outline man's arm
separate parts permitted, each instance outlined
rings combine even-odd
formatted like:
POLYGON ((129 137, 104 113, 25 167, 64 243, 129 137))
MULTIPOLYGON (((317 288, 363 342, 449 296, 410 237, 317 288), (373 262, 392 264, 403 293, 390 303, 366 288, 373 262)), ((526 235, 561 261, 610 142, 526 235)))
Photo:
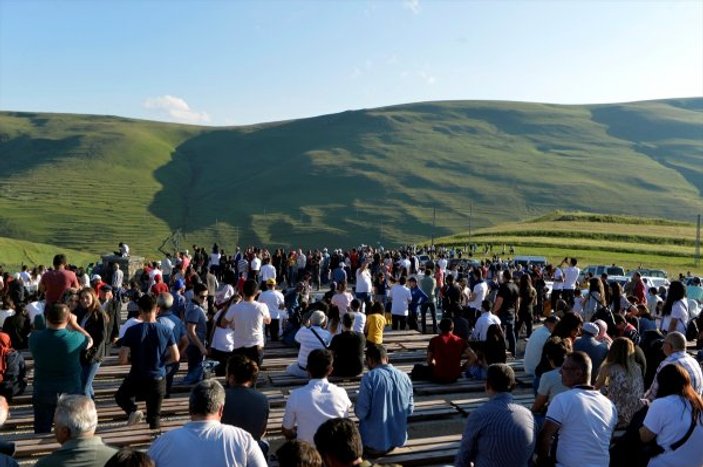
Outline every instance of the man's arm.
POLYGON ((168 364, 175 363, 179 361, 180 361, 180 353, 178 348, 177 345, 173 344, 174 345, 169 346, 168 350, 169 352, 169 357, 164 363, 164 364, 168 364))
POLYGON ((559 429, 560 425, 548 418, 544 423, 543 427, 539 435, 538 441, 536 449, 538 460, 537 465, 544 465, 549 457, 551 447, 553 440, 559 429))
POLYGON ((503 297, 499 296, 497 296, 493 307, 492 312, 497 315, 499 311, 501 308, 503 301, 503 297))
POLYGON ((187 331, 190 342, 194 345, 198 347, 202 355, 207 355, 207 350, 195 332, 197 324, 195 323, 187 323, 187 331))
POLYGON ((119 352, 118 361, 120 365, 126 365, 130 363, 129 360, 130 351, 129 347, 124 347, 124 346, 120 348, 119 352))
POLYGON ((86 336, 88 344, 87 343, 86 350, 89 349, 93 346, 93 340, 89 333, 78 324, 76 315, 70 312, 69 317, 68 328, 72 329, 86 336))
POLYGON ((284 415, 282 421, 282 432, 284 436, 287 440, 291 440, 297 438, 296 417, 295 411, 292 406, 294 403, 294 399, 289 399, 285 408, 284 415))
POLYGON ((369 415, 371 406, 370 395, 372 391, 370 383, 368 377, 364 376, 362 379, 354 411, 357 417, 360 421, 367 418, 369 415))

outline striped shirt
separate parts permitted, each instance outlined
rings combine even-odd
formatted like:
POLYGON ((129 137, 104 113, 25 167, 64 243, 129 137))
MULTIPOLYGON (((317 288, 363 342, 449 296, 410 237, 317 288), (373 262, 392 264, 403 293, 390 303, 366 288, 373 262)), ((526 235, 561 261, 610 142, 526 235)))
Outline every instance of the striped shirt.
POLYGON ((690 376, 692 386, 699 395, 703 394, 703 372, 700 365, 697 360, 689 355, 684 351, 680 351, 673 353, 664 359, 657 368, 657 372, 650 388, 645 394, 645 398, 652 401, 656 398, 658 391, 658 386, 657 375, 662 368, 670 364, 676 364, 684 368, 690 376))
POLYGON ((472 462, 477 466, 527 466, 535 447, 537 435, 537 426, 530 410, 513 402, 512 393, 497 393, 492 399, 471 413, 469 417, 463 434, 459 451, 455 460, 455 466, 459 467, 468 466, 472 462))

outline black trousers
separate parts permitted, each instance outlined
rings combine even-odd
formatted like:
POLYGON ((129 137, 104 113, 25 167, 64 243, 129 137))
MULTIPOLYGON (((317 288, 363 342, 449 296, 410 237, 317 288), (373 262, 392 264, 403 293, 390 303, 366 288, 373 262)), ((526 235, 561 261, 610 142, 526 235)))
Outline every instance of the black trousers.
POLYGON ((407 317, 405 316, 395 315, 391 314, 392 322, 392 330, 405 330, 407 322, 407 317))
POLYGON ((229 359, 232 355, 232 353, 223 351, 213 348, 211 348, 210 352, 210 358, 219 362, 219 365, 215 369, 215 376, 225 376, 226 372, 227 364, 229 359))
POLYGON ((279 319, 271 319, 271 323, 267 326, 268 328, 271 341, 279 341, 280 321, 279 319))
POLYGON ((263 348, 256 346, 252 347, 245 347, 235 348, 232 354, 239 354, 243 355, 256 362, 261 368, 263 360, 263 348))
POLYGON ((426 318, 427 312, 431 310, 431 314, 433 330, 433 334, 437 334, 436 310, 436 306, 434 302, 427 302, 420 305, 421 321, 422 334, 426 333, 426 318))
POLYGON ((162 404, 166 390, 166 378, 156 379, 139 379, 132 376, 127 376, 115 395, 115 401, 128 415, 137 410, 136 400, 144 400, 146 404, 146 419, 151 429, 160 428, 160 417, 162 404))

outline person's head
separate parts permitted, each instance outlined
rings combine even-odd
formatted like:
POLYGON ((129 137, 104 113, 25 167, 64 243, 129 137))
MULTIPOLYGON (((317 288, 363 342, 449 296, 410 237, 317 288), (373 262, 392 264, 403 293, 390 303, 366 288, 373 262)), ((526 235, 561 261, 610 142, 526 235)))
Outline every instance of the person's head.
POLYGON ((201 304, 207 299, 208 293, 208 289, 206 285, 201 282, 198 282, 193 285, 193 299, 196 303, 201 304))
POLYGON ((361 301, 355 298, 350 302, 350 306, 351 310, 356 312, 360 310, 361 306, 361 301))
POLYGON ((370 309, 369 314, 383 314, 384 312, 384 306, 380 301, 379 303, 378 301, 373 303, 370 309))
POLYGON ((577 263, 577 259, 572 257, 571 259, 570 257, 570 264, 573 268, 574 267, 576 266, 578 262, 577 263))
POLYGON ((360 433, 354 422, 347 418, 334 418, 326 421, 319 426, 314 436, 315 445, 326 466, 329 467, 337 467, 352 466, 357 464, 361 461, 363 453, 363 447, 360 433))
POLYGON ((310 443, 300 440, 289 440, 284 443, 276 452, 279 467, 323 467, 322 458, 316 449, 310 443))
POLYGON ((230 386, 254 386, 258 377, 259 372, 259 368, 256 362, 241 354, 235 354, 227 361, 227 381, 230 386))
POLYGON ((505 269, 507 270, 503 270, 502 275, 503 282, 506 283, 511 282, 513 278, 512 273, 509 269, 505 269))
POLYGON ((107 285, 105 285, 99 289, 98 294, 99 301, 102 303, 113 298, 113 289, 111 286, 106 284, 107 285))
POLYGON ((670 332, 665 337, 662 349, 667 356, 677 352, 685 351, 687 342, 685 337, 682 333, 678 332, 670 332))
POLYGON ((82 395, 70 395, 64 394, 59 397, 54 416, 54 426, 55 436, 60 445, 71 439, 82 437, 91 437, 97 428, 98 418, 94 401, 89 397, 82 395))
POLYGON ((221 420, 225 397, 225 390, 219 382, 213 379, 208 379, 200 382, 191 391, 189 399, 189 413, 193 421, 210 419, 221 420))
POLYGON ((545 343, 542 351, 544 356, 553 368, 558 368, 562 365, 568 352, 567 344, 560 337, 552 336, 545 343))
POLYGON ((307 371, 312 379, 319 379, 326 378, 332 372, 334 360, 332 352, 326 349, 314 349, 309 353, 307 361, 307 371))
POLYGON ((368 367, 372 369, 380 365, 384 365, 388 363, 388 357, 386 349, 383 345, 372 343, 370 343, 366 350, 366 362, 368 367))
POLYGON ((483 312, 490 312, 491 308, 491 304, 490 300, 486 299, 484 299, 481 303, 481 308, 483 312))
POLYGON ((79 302, 83 309, 89 311, 93 311, 100 308, 100 304, 94 288, 86 287, 80 290, 79 297, 79 302))
POLYGON ((554 315, 550 315, 550 316, 546 318, 544 322, 544 326, 552 333, 554 329, 554 328, 559 321, 560 319, 558 316, 554 315))
POLYGON ((581 316, 567 311, 556 325, 552 334, 562 338, 569 338, 573 341, 578 334, 583 322, 581 316))
MULTIPOLYGON (((75 310, 78 305, 80 300, 79 293, 76 289, 70 288, 65 291, 60 302, 68 306, 71 311, 75 310)), ((6 309, 7 305, 8 296, 5 299, 6 309)))
POLYGON ((268 278, 266 282, 266 286, 268 290, 273 290, 276 286, 276 279, 272 278, 268 278))
POLYGON ((351 330, 353 326, 354 321, 354 317, 353 315, 349 313, 345 313, 342 317, 342 323, 344 330, 351 330))
POLYGON ((45 317, 48 327, 53 328, 62 328, 66 326, 68 322, 71 313, 69 309, 66 305, 57 303, 52 305, 49 309, 45 311, 45 317))
POLYGON ((256 294, 258 290, 258 285, 256 281, 249 278, 243 285, 242 289, 244 297, 249 299, 253 298, 256 294))
POLYGON ((442 319, 439 324, 439 328, 441 333, 446 334, 454 330, 454 324, 452 319, 448 318, 442 318, 442 319))
POLYGON ((158 297, 156 303, 160 313, 168 311, 173 305, 174 300, 173 295, 168 292, 161 292, 158 297))
POLYGON ((54 256, 53 261, 53 265, 55 269, 59 269, 65 267, 67 263, 67 259, 65 255, 63 254, 58 254, 54 256))
POLYGON ((409 277, 411 278, 407 279, 407 283, 410 288, 416 288, 417 286, 417 279, 414 277, 409 277))
POLYGON ((598 335, 600 331, 599 327, 594 323, 589 322, 584 324, 582 329, 584 338, 585 337, 589 337, 596 338, 598 335))
POLYGON ((153 297, 149 294, 145 294, 138 298, 137 303, 140 313, 147 314, 155 312, 156 303, 153 297))
POLYGON ((155 467, 154 461, 145 453, 129 447, 126 447, 121 449, 110 458, 105 465, 105 467, 155 467))
POLYGON ((405 286, 407 282, 407 280, 406 276, 401 276, 399 279, 399 283, 401 286, 405 286))
POLYGON ((606 357, 606 362, 609 364, 619 364, 627 370, 630 370, 630 359, 634 356, 635 350, 634 344, 630 339, 623 337, 614 338, 606 357))
POLYGON ((323 327, 326 321, 326 316, 324 312, 320 310, 314 310, 311 314, 309 320, 310 318, 310 325, 312 326, 316 326, 323 327))
POLYGON ((499 363, 490 365, 487 370, 485 387, 487 391, 492 391, 497 393, 504 392, 512 392, 512 391, 516 384, 514 370, 506 364, 499 363))
POLYGON ((590 383, 591 379, 592 362, 589 356, 584 352, 578 350, 567 355, 565 360, 561 367, 562 383, 566 386, 571 388, 578 385, 585 385, 590 383))

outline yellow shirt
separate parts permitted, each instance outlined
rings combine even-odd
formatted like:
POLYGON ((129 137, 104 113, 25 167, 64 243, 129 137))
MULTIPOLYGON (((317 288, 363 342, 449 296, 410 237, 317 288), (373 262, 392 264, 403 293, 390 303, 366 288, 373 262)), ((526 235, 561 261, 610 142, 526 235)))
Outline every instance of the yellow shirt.
POLYGON ((383 332, 387 322, 385 318, 382 314, 369 314, 367 317, 367 337, 366 335, 368 341, 379 345, 383 343, 383 332))

